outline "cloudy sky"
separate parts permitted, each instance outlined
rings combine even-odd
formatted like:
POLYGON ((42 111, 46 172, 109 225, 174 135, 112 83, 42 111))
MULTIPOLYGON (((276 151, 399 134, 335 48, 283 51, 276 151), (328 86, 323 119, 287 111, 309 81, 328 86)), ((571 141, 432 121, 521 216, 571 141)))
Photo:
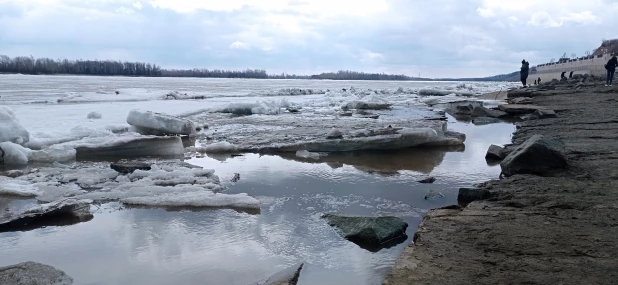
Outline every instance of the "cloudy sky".
POLYGON ((344 69, 369 72, 403 73, 414 76, 433 77, 470 77, 494 75, 518 70, 520 61, 524 58, 534 65, 560 56, 565 52, 581 56, 597 47, 603 39, 618 38, 618 0, 362 0, 0 0, 0 53, 11 56, 28 55, 57 58, 110 59, 153 62, 167 68, 191 68, 195 67, 231 69, 262 68, 271 73, 288 73, 307 74, 344 69))

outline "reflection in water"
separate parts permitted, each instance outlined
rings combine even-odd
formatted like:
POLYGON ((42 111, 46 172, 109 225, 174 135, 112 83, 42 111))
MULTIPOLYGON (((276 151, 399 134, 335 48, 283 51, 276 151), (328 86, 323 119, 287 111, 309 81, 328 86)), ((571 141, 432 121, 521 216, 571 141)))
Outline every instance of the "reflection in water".
MULTIPOLYGON (((282 156, 250 154, 239 156, 209 156, 187 160, 192 164, 214 169, 228 189, 224 193, 247 193, 260 199, 263 203, 259 215, 226 209, 214 210, 159 209, 125 208, 119 204, 108 204, 96 211, 94 220, 66 227, 49 227, 26 232, 0 233, 0 266, 31 260, 49 264, 65 271, 75 279, 75 284, 249 284, 301 261, 306 263, 298 283, 302 285, 327 284, 379 284, 414 233, 426 209, 455 204, 458 188, 498 177, 499 167, 489 167, 484 158, 488 145, 508 143, 514 127, 505 123, 478 127, 458 122, 449 124, 449 129, 467 134, 465 151, 449 149, 415 149, 396 151, 331 154, 316 161, 297 158, 293 152, 282 156), (372 253, 342 238, 320 216, 331 211, 353 215, 396 215, 409 222, 407 242, 372 253), (430 174, 438 179, 434 184, 418 184, 414 176, 430 174), (444 198, 425 201, 424 196, 431 190, 442 192, 444 198), (395 175, 374 175, 373 171, 399 174, 395 175), (237 172, 242 180, 230 182, 237 172)), ((24 201, 0 199, 0 209, 19 207, 24 201)))
POLYGON ((292 153, 284 153, 278 154, 283 158, 296 161, 308 163, 325 163, 334 169, 343 167, 345 165, 350 165, 359 170, 369 173, 375 173, 389 175, 397 174, 402 170, 413 171, 428 174, 432 172, 434 168, 441 164, 447 152, 464 152, 465 146, 461 145, 459 146, 438 147, 424 148, 415 148, 396 150, 372 151, 348 152, 329 153, 317 159, 299 157, 292 153))

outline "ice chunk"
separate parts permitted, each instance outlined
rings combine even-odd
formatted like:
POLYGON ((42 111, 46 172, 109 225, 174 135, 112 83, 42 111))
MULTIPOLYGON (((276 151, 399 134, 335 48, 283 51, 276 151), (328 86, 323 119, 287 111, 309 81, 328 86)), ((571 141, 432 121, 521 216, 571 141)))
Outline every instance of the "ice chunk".
POLYGON ((105 157, 130 157, 153 156, 178 156, 184 154, 184 148, 181 137, 163 137, 141 136, 127 134, 122 136, 112 136, 105 138, 88 139, 70 143, 76 147, 76 156, 82 158, 105 157))
POLYGON ((362 109, 381 110, 388 109, 393 105, 385 102, 378 102, 358 101, 353 101, 348 103, 341 109, 362 109))
POLYGON ((281 114, 282 108, 286 108, 291 106, 287 100, 276 101, 272 100, 253 103, 231 103, 227 106, 216 111, 223 113, 229 113, 240 116, 245 115, 259 114, 270 115, 276 115, 281 114))
POLYGON ((20 145, 6 141, 8 142, 0 142, 0 164, 2 163, 12 165, 26 165, 28 162, 28 157, 32 150, 23 147, 20 145))
POLYGON ((59 147, 51 146, 53 147, 42 150, 31 151, 29 155, 29 161, 34 162, 55 162, 68 161, 76 158, 76 150, 72 148, 63 147, 59 147))
POLYGON ((66 197, 70 197, 78 195, 85 194, 87 191, 79 189, 76 185, 71 186, 69 185, 56 186, 54 185, 44 185, 38 186, 39 190, 39 194, 36 197, 37 201, 47 203, 59 200, 66 197))
POLYGON ((215 193, 208 191, 202 191, 200 192, 193 192, 177 194, 163 194, 155 196, 134 197, 121 199, 120 201, 127 204, 149 206, 183 207, 226 207, 248 209, 260 209, 260 202, 256 198, 249 196, 245 193, 237 194, 227 194, 215 193))
POLYGON ((471 97, 469 96, 474 96, 474 94, 469 92, 452 91, 448 90, 428 89, 422 89, 419 91, 419 95, 424 96, 444 96, 454 94, 460 96, 466 96, 471 97))
POLYGON ((22 180, 12 178, 8 177, 0 176, 0 195, 14 195, 26 197, 34 197, 40 194, 41 192, 38 187, 30 182, 22 180))
POLYGON ((343 133, 339 130, 335 128, 332 129, 327 133, 326 138, 329 139, 338 139, 343 137, 343 133))
POLYGON ((4 106, 0 106, 0 142, 11 142, 23 145, 29 142, 30 136, 28 132, 18 121, 13 111, 9 108, 4 106))
POLYGON ((137 132, 147 135, 190 135, 196 133, 196 126, 192 121, 169 115, 151 112, 149 111, 131 110, 127 118, 127 123, 133 126, 137 132))
POLYGON ((102 114, 101 114, 97 112, 92 112, 87 115, 88 120, 89 119, 98 119, 102 118, 102 114))
POLYGON ((221 142, 212 143, 201 147, 197 147, 196 146, 195 151, 208 153, 227 153, 234 152, 237 150, 237 146, 225 141, 221 142))

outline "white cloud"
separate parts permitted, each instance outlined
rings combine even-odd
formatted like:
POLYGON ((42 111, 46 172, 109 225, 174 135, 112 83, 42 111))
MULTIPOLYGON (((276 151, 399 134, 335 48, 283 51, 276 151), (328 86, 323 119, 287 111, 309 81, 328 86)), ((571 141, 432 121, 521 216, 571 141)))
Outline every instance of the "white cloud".
POLYGON ((530 21, 528 21, 528 25, 538 26, 551 27, 558 27, 562 25, 562 23, 555 20, 547 12, 543 11, 544 12, 537 12, 532 15, 530 21))
POLYGON ((241 49, 246 50, 250 49, 250 45, 246 43, 240 41, 236 41, 231 44, 230 44, 229 48, 239 50, 241 49))
POLYGON ((142 4, 140 2, 136 2, 132 4, 132 5, 135 9, 140 10, 143 8, 142 4))
POLYGON ((491 9, 479 8, 481 7, 477 8, 477 12, 481 17, 486 18, 491 18, 496 16, 496 15, 491 9))

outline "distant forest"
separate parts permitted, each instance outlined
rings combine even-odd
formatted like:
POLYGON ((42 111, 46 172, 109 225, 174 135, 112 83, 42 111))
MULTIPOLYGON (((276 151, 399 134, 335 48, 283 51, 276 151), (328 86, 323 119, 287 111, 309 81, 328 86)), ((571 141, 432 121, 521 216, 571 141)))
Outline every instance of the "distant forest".
POLYGON ((198 69, 164 69, 159 66, 150 63, 107 60, 76 60, 40 58, 21 56, 12 58, 5 55, 0 55, 0 73, 14 73, 40 75, 52 75, 56 74, 77 75, 122 76, 167 77, 227 78, 275 79, 310 79, 333 80, 381 80, 404 81, 456 80, 495 81, 504 81, 509 75, 502 75, 484 78, 446 79, 417 78, 404 75, 396 75, 380 73, 369 73, 350 71, 343 71, 323 73, 316 75, 297 75, 291 74, 269 75, 264 69, 249 69, 242 71, 198 69))

